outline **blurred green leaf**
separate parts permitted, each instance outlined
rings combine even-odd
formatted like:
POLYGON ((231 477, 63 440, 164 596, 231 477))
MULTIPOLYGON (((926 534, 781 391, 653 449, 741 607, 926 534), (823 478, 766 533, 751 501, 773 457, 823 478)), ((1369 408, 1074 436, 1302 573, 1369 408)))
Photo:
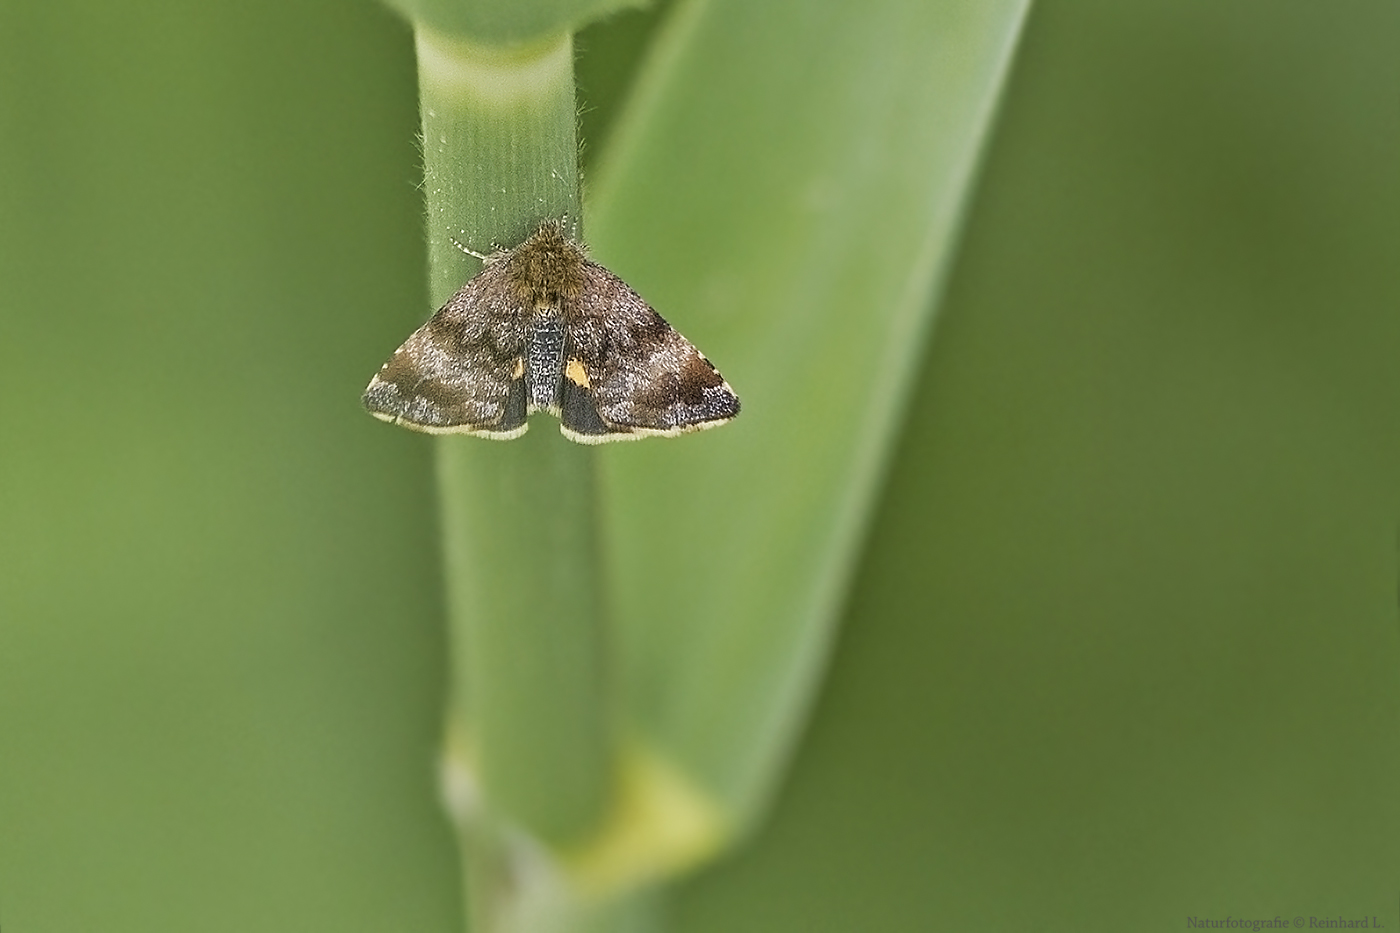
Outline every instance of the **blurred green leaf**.
POLYGON ((974 172, 1027 3, 881 1, 861 5, 735 2, 682 4, 667 24, 600 168, 588 229, 596 251, 713 358, 742 397, 745 408, 733 425, 701 437, 604 451, 614 595, 626 658, 627 709, 637 731, 718 800, 736 824, 753 819, 792 744, 815 686, 901 417, 974 172))

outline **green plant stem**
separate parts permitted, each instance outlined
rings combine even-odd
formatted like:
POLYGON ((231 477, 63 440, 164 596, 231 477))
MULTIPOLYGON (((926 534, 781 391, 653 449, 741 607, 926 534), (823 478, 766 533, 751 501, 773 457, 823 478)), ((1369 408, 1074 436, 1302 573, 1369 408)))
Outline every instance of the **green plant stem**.
MULTIPOLYGON (((601 607, 593 451, 565 441, 551 425, 539 424, 519 441, 501 443, 472 438, 444 438, 438 446, 438 477, 442 496, 451 650, 451 702, 446 769, 463 849, 476 930, 589 930, 594 911, 580 907, 555 865, 555 854, 595 834, 610 807, 615 759, 604 668, 607 654, 601 607)), ((417 33, 431 286, 434 305, 443 303, 481 264, 455 247, 453 239, 478 252, 517 245, 545 219, 564 217, 577 237, 580 211, 571 37, 565 35, 522 49, 498 51, 435 35, 420 27, 417 33)))

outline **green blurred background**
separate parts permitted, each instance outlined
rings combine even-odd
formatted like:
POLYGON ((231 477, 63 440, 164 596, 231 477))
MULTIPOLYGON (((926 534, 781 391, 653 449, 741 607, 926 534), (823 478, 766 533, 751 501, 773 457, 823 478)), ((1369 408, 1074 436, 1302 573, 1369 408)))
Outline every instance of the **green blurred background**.
MULTIPOLYGON (((684 885, 670 906, 679 931, 1185 929, 1187 917, 1371 916, 1400 925, 1397 578, 1400 574, 1400 5, 1266 0, 1077 1, 1035 7, 971 207, 966 237, 849 605, 831 675, 774 816, 748 849, 684 885)), ((442 608, 429 439, 385 429, 359 411, 359 389, 426 310, 412 46, 407 27, 371 0, 221 3, 0 0, 0 930, 460 930, 456 856, 435 802, 434 767, 442 694, 442 608)), ((586 155, 597 156, 655 14, 624 13, 581 37, 586 155)))

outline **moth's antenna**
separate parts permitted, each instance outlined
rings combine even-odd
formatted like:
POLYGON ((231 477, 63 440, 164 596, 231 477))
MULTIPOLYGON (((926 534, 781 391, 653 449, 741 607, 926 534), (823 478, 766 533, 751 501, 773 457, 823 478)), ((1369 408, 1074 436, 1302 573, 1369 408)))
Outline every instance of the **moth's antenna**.
POLYGON ((559 222, 561 229, 565 231, 567 236, 571 239, 577 241, 580 239, 580 234, 579 223, 571 217, 568 212, 564 212, 561 216, 559 222))
POLYGON ((479 259, 484 262, 488 261, 490 257, 488 255, 477 252, 464 245, 454 238, 450 238, 450 242, 456 247, 464 253, 479 259))

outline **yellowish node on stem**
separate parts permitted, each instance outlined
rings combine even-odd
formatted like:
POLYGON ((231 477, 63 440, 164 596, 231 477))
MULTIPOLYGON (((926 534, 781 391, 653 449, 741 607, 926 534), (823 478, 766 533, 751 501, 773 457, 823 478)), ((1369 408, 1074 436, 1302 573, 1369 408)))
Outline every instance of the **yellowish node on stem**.
POLYGON ((679 875, 719 852, 730 835, 729 821, 717 802, 672 765, 651 751, 633 742, 625 744, 620 754, 617 788, 613 806, 598 835, 585 845, 562 855, 563 868, 575 887, 586 897, 605 897, 679 875))
POLYGON ((553 89, 566 83, 572 93, 573 71, 572 34, 566 34, 526 46, 502 48, 481 45, 437 34, 421 26, 414 32, 421 81, 432 83, 439 92, 433 98, 469 102, 473 105, 509 109, 551 99, 553 89))
MULTIPOLYGON (((719 853, 731 836, 730 820, 712 798, 661 757, 633 741, 621 750, 614 801, 598 833, 586 843, 553 853, 558 880, 585 902, 601 902, 679 875, 719 853)), ((448 809, 459 826, 473 822, 484 804, 472 772, 471 755, 459 733, 455 742, 450 740, 443 766, 443 790, 448 809)), ((539 843, 527 844, 536 859, 548 849, 539 843)))

